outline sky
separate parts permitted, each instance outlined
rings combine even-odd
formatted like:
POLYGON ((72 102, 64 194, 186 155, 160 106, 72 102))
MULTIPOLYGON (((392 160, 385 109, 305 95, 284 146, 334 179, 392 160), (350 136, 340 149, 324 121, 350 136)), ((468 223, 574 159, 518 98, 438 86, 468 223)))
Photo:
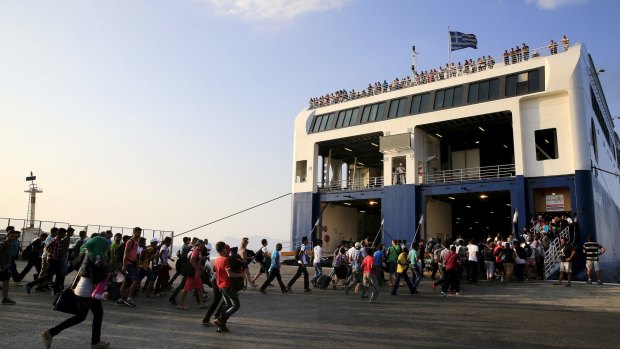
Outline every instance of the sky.
MULTIPOLYGON (((369 83, 410 75, 412 44, 416 46, 420 71, 448 62, 448 29, 476 34, 479 48, 452 52, 452 62, 487 55, 499 57, 503 50, 525 42, 532 48, 546 46, 550 39, 558 41, 565 33, 572 42, 585 43, 598 68, 606 69, 600 76, 612 116, 620 115, 620 49, 612 29, 620 9, 620 2, 609 0, 370 1, 366 0, 45 0, 39 1, 5 0, 0 2, 0 217, 25 218, 28 202, 26 177, 32 170, 44 192, 37 197, 37 220, 171 230, 177 234, 291 192, 292 176, 293 122, 297 113, 306 108, 309 98, 343 89, 361 90, 369 83)), ((189 234, 214 241, 227 236, 265 236, 290 241, 291 195, 189 234)))

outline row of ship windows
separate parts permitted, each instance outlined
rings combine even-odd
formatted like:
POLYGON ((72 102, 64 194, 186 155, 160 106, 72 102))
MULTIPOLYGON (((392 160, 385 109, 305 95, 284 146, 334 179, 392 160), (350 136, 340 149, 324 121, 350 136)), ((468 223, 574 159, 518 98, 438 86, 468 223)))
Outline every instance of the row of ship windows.
MULTIPOLYGON (((472 104, 537 92, 541 91, 540 76, 539 69, 504 76, 503 77, 480 81, 468 84, 466 104, 472 104), (505 79, 504 93, 500 95, 500 79, 505 79)), ((463 104, 464 84, 453 87, 434 91, 434 98, 431 105, 431 92, 400 98, 389 101, 389 107, 386 119, 391 119, 408 115, 414 115, 433 111, 462 106, 463 104), (411 102, 407 103, 410 98, 411 102)), ((377 121, 384 120, 386 101, 374 104, 327 114, 317 115, 314 120, 311 129, 312 133, 324 131, 377 121), (358 118, 360 110, 362 115, 358 118)))

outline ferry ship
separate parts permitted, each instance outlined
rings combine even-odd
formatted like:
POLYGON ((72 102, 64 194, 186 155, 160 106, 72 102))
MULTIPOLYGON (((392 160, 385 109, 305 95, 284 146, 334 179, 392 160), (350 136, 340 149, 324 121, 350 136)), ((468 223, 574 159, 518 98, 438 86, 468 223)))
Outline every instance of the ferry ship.
MULTIPOLYGON (((568 215, 576 222, 571 239, 574 244, 585 243, 588 233, 608 251, 600 257, 605 282, 620 282, 620 178, 619 173, 620 143, 593 60, 585 44, 564 45, 551 45, 529 50, 531 55, 478 61, 468 67, 417 75, 387 84, 371 85, 361 93, 341 93, 311 100, 310 106, 296 116, 294 126, 291 238, 293 247, 300 243, 302 236, 323 240, 324 251, 333 251, 340 241, 380 240, 387 246, 391 240, 451 240, 458 236, 480 240, 492 236, 518 233, 529 226, 531 217, 568 215)), ((579 257, 573 266, 575 280, 585 279, 585 258, 578 247, 579 257)), ((557 255, 547 262, 557 265, 557 255)))

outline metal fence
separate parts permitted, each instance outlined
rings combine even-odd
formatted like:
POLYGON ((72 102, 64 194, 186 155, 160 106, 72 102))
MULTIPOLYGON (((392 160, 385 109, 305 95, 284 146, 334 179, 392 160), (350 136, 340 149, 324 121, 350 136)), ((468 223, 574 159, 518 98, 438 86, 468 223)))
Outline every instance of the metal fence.
POLYGON ((506 164, 504 165, 499 165, 489 166, 470 168, 439 171, 432 174, 427 174, 424 179, 424 184, 458 182, 506 177, 515 177, 515 164, 506 164))

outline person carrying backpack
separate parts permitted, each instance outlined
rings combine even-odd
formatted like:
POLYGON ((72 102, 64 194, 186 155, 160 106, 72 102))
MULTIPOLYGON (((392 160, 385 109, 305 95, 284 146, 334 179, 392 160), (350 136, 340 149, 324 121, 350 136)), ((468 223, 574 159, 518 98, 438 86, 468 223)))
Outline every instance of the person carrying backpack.
POLYGON ((401 248, 397 240, 392 240, 392 245, 388 248, 387 255, 387 262, 389 270, 389 276, 388 278, 389 282, 389 286, 392 287, 393 283, 394 274, 396 273, 397 269, 398 262, 398 258, 401 252, 401 248))
POLYGON ((308 240, 306 236, 302 237, 302 241, 295 254, 295 259, 298 265, 298 269, 296 273, 293 277, 288 283, 286 288, 287 292, 292 292, 291 288, 298 278, 303 274, 304 280, 304 292, 310 292, 309 283, 309 277, 307 269, 307 265, 309 264, 309 260, 307 244, 308 240))
POLYGON ((255 284, 259 276, 264 273, 269 277, 269 270, 271 266, 271 258, 267 247, 268 243, 267 239, 262 239, 261 242, 262 247, 258 250, 254 258, 255 261, 260 264, 260 268, 256 275, 252 278, 252 283, 255 284))

